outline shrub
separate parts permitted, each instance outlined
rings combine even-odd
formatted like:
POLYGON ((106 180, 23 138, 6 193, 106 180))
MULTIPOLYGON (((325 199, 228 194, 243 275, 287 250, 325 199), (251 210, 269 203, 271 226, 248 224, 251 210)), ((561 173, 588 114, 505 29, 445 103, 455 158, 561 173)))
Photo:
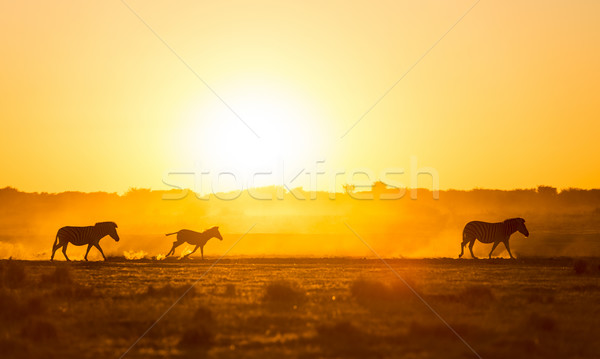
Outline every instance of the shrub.
MULTIPOLYGON (((391 286, 378 281, 365 279, 358 279, 353 281, 350 287, 351 294, 359 303, 376 302, 395 301, 403 297, 410 297, 411 291, 404 283, 397 283, 391 286)), ((408 283, 413 287, 413 284, 408 283)))
POLYGON ((271 283, 266 286, 265 291, 264 300, 268 302, 279 303, 297 303, 302 301, 306 298, 303 292, 299 290, 295 284, 285 281, 276 281, 271 283))
POLYGON ((227 284, 225 287, 223 295, 228 297, 232 297, 236 296, 236 288, 234 284, 227 284))

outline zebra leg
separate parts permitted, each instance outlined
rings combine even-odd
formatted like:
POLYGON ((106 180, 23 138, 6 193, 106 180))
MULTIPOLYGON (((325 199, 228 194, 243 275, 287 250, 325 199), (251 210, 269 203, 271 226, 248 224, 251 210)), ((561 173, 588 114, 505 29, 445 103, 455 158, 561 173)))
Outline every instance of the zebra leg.
POLYGON ((103 252, 103 251, 99 245, 100 244, 94 244, 95 247, 99 250, 102 255, 104 259, 105 262, 106 260, 106 258, 103 252))
POLYGON ((88 244, 88 245, 85 256, 84 257, 85 261, 88 261, 87 257, 90 250, 92 246, 92 244, 88 244))
POLYGON ((52 262, 55 254, 55 251, 61 246, 57 246, 56 242, 53 246, 51 257, 50 261, 51 260, 52 262))
POLYGON ((474 245, 475 241, 475 239, 474 239, 472 240, 471 240, 469 244, 469 248, 472 258, 477 259, 477 257, 473 254, 473 250, 472 249, 474 245))
POLYGON ((199 245, 194 246, 196 247, 189 253, 187 254, 182 258, 187 258, 192 254, 198 249, 199 245))
POLYGON ((167 258, 170 255, 175 253, 176 246, 177 248, 179 245, 181 245, 176 242, 174 242, 171 249, 166 256, 167 258))
POLYGON ((465 240, 461 243, 461 252, 458 257, 459 258, 461 258, 463 256, 464 252, 464 249, 465 245, 469 242, 465 240))
POLYGON ((201 255, 202 261, 204 259, 203 256, 203 247, 201 247, 201 255))
POLYGON ((66 252, 67 248, 68 242, 64 244, 62 250, 63 254, 67 261, 71 261, 70 260, 68 257, 66 252))
POLYGON ((491 257, 492 253, 499 243, 500 242, 495 242, 493 245, 493 246, 489 254, 489 259, 491 259, 491 257))
POLYGON ((508 240, 503 242, 505 243, 504 244, 509 254, 511 259, 515 259, 512 254, 510 250, 510 248, 508 240))

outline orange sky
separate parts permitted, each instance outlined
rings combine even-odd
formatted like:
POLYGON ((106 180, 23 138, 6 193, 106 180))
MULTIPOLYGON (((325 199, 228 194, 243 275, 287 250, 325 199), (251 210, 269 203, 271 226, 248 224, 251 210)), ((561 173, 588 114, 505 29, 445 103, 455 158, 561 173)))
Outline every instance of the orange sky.
POLYGON ((366 2, 151 2, 135 0, 127 2, 174 51, 174 55, 122 2, 3 2, 0 6, 0 117, 3 125, 0 134, 0 187, 12 186, 28 191, 124 191, 131 187, 169 188, 161 182, 167 172, 177 170, 233 168, 243 172, 268 168, 281 159, 289 169, 299 169, 324 158, 327 171, 367 168, 377 174, 385 168, 409 168, 410 157, 415 155, 420 165, 437 169, 441 188, 520 188, 546 184, 561 187, 599 187, 600 85, 600 1, 511 1, 478 3, 345 137, 341 137, 472 5, 474 1, 366 2), (261 138, 257 138, 177 57, 181 57, 261 138))

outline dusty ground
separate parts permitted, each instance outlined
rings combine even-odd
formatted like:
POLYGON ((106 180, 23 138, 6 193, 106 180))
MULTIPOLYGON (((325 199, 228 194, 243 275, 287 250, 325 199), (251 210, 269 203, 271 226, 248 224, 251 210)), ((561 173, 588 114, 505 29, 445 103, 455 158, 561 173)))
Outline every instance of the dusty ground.
POLYGON ((3 357, 88 358, 180 357, 356 357, 467 358, 594 357, 600 357, 600 272, 597 259, 585 259, 586 270, 576 275, 573 259, 463 260, 448 259, 388 260, 391 267, 417 291, 424 303, 380 260, 370 259, 225 259, 213 266, 214 258, 203 261, 129 261, 114 259, 108 262, 57 262, 1 261, 0 316, 0 349, 3 357), (181 300, 177 301, 196 279, 196 284, 181 300), (434 309, 452 329, 448 328, 428 306, 434 309))

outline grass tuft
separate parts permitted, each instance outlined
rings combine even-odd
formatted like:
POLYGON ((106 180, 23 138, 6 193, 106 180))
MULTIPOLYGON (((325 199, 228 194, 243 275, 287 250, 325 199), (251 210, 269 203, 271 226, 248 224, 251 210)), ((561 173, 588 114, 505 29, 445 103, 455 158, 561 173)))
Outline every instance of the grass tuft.
POLYGON ((264 299, 266 302, 277 303, 297 303, 302 302, 305 298, 305 294, 293 283, 286 281, 277 281, 270 283, 266 286, 265 291, 264 299))
POLYGON ((226 285, 223 294, 223 296, 230 297, 235 297, 237 293, 236 294, 236 289, 235 285, 230 283, 226 285))

